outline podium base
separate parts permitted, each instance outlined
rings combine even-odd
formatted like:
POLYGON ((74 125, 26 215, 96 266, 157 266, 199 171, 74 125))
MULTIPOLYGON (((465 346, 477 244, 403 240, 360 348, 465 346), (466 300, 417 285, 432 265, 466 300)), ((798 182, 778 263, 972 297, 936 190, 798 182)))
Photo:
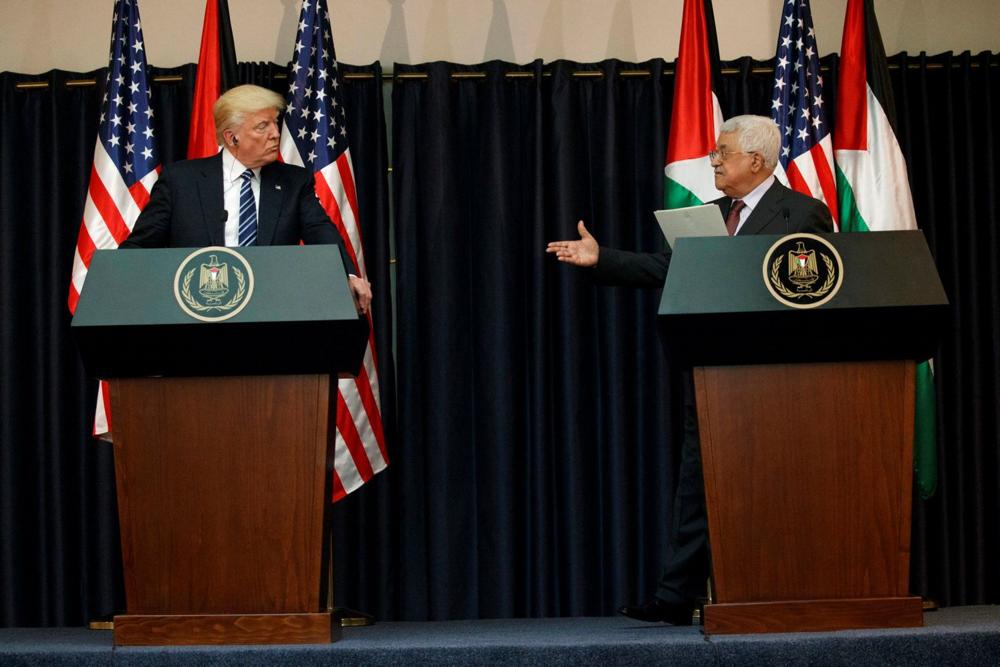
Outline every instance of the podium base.
POLYGON ((341 636, 340 623, 332 623, 330 613, 292 613, 288 614, 151 615, 117 615, 114 619, 114 645, 119 646, 256 644, 319 644, 337 641, 341 636))
POLYGON ((333 624, 338 624, 342 627, 357 627, 370 626, 376 624, 376 617, 369 613, 345 607, 335 607, 332 611, 333 624))
POLYGON ((720 603, 705 605, 703 616, 703 630, 705 634, 737 634, 826 631, 896 627, 922 627, 923 606, 920 597, 878 598, 734 603, 720 603))

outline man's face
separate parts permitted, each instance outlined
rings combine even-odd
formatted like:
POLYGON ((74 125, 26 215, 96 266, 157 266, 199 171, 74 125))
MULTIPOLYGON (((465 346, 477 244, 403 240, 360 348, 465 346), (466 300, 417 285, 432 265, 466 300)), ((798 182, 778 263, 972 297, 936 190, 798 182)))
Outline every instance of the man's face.
POLYGON ((257 111, 246 115, 242 124, 233 131, 233 137, 237 142, 230 146, 231 151, 238 160, 248 168, 257 168, 275 161, 278 157, 280 132, 277 123, 278 111, 272 108, 257 111))
POLYGON ((764 161, 759 154, 742 152, 736 132, 723 132, 718 137, 715 156, 711 162, 714 172, 714 179, 715 187, 729 197, 738 198, 743 197, 767 177, 762 171, 764 161))

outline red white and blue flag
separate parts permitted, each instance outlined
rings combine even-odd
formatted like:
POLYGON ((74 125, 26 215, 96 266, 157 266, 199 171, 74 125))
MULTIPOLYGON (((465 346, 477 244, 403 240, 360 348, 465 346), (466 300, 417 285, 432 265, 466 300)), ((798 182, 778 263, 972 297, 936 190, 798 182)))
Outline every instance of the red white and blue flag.
POLYGON ((839 229, 836 183, 834 172, 832 139, 826 116, 817 43, 808 0, 787 0, 779 27, 776 55, 774 91, 772 97, 771 116, 780 128, 782 143, 776 176, 794 190, 823 201, 830 209, 835 225, 839 229))
MULTIPOLYGON (((316 192, 322 206, 341 234, 354 265, 347 270, 364 278, 367 272, 359 223, 358 203, 348 141, 348 131, 341 89, 342 85, 334 48, 326 0, 303 0, 289 79, 288 106, 284 116, 280 148, 282 159, 287 163, 303 166, 314 173, 316 192)), ((337 404, 333 483, 333 500, 337 501, 362 485, 387 466, 388 459, 382 422, 373 332, 369 337, 361 370, 356 378, 340 380, 337 404)))
MULTIPOLYGON (((68 302, 71 313, 75 311, 93 253, 99 249, 114 249, 128 237, 140 212, 149 200, 149 193, 158 177, 160 166, 154 129, 143 38, 137 0, 117 0, 114 10, 108 70, 92 169, 74 259, 68 302)), ((107 385, 102 381, 100 385, 95 416, 94 434, 99 436, 110 432, 110 412, 107 385)))

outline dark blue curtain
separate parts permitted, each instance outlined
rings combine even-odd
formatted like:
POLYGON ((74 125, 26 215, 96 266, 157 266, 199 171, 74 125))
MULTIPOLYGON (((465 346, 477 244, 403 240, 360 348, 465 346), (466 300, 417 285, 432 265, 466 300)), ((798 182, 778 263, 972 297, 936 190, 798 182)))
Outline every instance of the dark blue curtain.
MULTIPOLYGON (((0 314, 0 556, 0 626, 79 625, 124 608, 112 448, 90 437, 96 397, 96 381, 84 374, 70 331, 67 304, 69 277, 92 162, 100 108, 104 70, 87 73, 51 72, 43 76, 0 73, 0 314), (48 84, 44 87, 17 88, 25 82, 48 84)), ((391 288, 389 279, 388 168, 380 66, 341 68, 348 77, 344 89, 367 263, 375 294, 373 310, 387 438, 395 439, 391 288)), ((153 105, 161 159, 165 164, 185 157, 195 67, 169 69, 151 68, 153 105)), ((372 541, 368 536, 381 522, 341 503, 334 507, 334 558, 345 565, 362 560, 350 551, 372 541)), ((287 85, 285 66, 245 63, 239 66, 240 82, 258 83, 283 93, 287 85)), ((336 588, 354 570, 337 571, 336 588)))
MULTIPOLYGON (((662 63, 625 64, 611 61, 595 65, 557 62, 543 68, 492 64, 470 68, 439 63, 416 68, 398 66, 394 92, 394 174, 398 254, 400 430, 399 461, 408 468, 399 545, 412 556, 398 572, 400 616, 415 619, 506 615, 607 614, 616 604, 650 595, 661 558, 679 442, 678 392, 655 335, 656 292, 594 287, 584 272, 559 265, 542 254, 546 240, 575 237, 575 222, 582 218, 602 244, 651 251, 662 242, 649 212, 662 204, 662 169, 673 77, 662 75, 662 63)), ((917 214, 952 302, 952 325, 937 357, 940 479, 938 494, 929 501, 914 500, 911 590, 949 605, 1000 601, 1000 578, 989 564, 1000 557, 1000 435, 1000 297, 996 162, 1000 149, 993 123, 999 59, 991 53, 911 57, 903 53, 890 62, 917 214)), ((720 98, 725 115, 769 114, 774 64, 745 58, 727 64, 720 98)), ((835 108, 838 57, 823 59, 827 108, 835 108)))
POLYGON ((891 59, 898 114, 901 120, 899 141, 906 154, 918 224, 924 229, 952 307, 949 326, 935 361, 938 401, 940 486, 931 502, 915 502, 912 577, 914 590, 927 593, 947 604, 1000 603, 1000 492, 1000 382, 1000 172, 1000 136, 995 123, 1000 107, 1000 57, 991 53, 965 54, 933 56, 901 54, 891 59))
MULTIPOLYGON (((393 90, 393 192, 398 288, 395 312, 390 299, 387 153, 379 79, 349 80, 345 85, 366 250, 373 276, 382 394, 392 465, 333 509, 334 601, 390 620, 600 614, 650 594, 662 559, 680 436, 679 393, 655 332, 656 292, 593 286, 586 273, 557 264, 542 251, 547 240, 572 237, 581 218, 604 245, 652 251, 662 242, 649 212, 662 204, 662 165, 670 115, 673 79, 661 63, 559 63, 397 66, 393 90), (398 367, 392 367, 394 315, 398 367)), ((95 386, 82 372, 68 328, 67 286, 97 125, 100 89, 65 82, 104 74, 54 72, 42 77, 0 74, 0 453, 0 626, 75 625, 123 607, 111 449, 89 438, 95 386), (29 79, 50 84, 42 90, 16 88, 29 79)), ((952 304, 947 332, 937 357, 940 481, 936 497, 914 503, 911 590, 947 605, 1000 603, 1000 381, 1000 258, 996 114, 998 55, 897 56, 889 61, 916 209, 952 304)), ((154 72, 182 77, 153 86, 163 161, 181 159, 185 147, 193 67, 154 72)), ((726 64, 721 101, 725 113, 768 113, 773 64, 745 59, 726 64)), ((242 64, 240 79, 284 89, 283 66, 242 64)), ((824 58, 825 98, 834 107, 837 58, 824 58)), ((344 68, 376 78, 375 68, 344 68)))
POLYGON ((653 73, 641 78, 621 78, 617 61, 590 67, 559 61, 544 71, 538 62, 522 69, 495 62, 474 69, 439 63, 417 69, 397 64, 393 103, 394 163, 399 318, 398 343, 401 433, 396 462, 407 469, 401 531, 404 551, 410 555, 400 574, 400 607, 407 618, 601 614, 651 583, 662 555, 670 485, 671 398, 653 324, 656 294, 622 290, 595 290, 585 275, 559 267, 542 252, 547 241, 574 233, 576 221, 584 218, 598 237, 616 245, 657 247, 655 226, 643 224, 662 192, 664 118, 662 62, 647 63, 653 73))

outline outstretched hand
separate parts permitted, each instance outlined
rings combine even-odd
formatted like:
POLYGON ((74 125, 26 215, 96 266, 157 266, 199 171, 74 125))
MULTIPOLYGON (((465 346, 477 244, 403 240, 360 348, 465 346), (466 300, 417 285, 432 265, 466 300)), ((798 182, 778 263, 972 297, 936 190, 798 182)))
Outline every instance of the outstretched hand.
POLYGON ((590 234, 582 220, 578 222, 577 229, 580 236, 580 240, 558 241, 549 242, 546 249, 546 253, 554 253, 558 261, 581 267, 593 267, 597 265, 599 254, 599 245, 595 238, 590 234))

